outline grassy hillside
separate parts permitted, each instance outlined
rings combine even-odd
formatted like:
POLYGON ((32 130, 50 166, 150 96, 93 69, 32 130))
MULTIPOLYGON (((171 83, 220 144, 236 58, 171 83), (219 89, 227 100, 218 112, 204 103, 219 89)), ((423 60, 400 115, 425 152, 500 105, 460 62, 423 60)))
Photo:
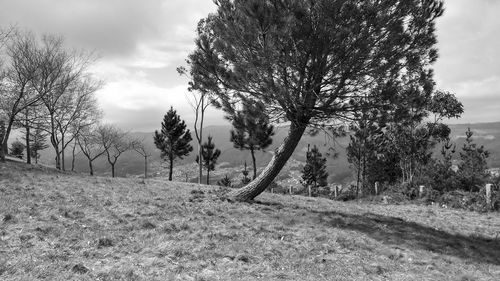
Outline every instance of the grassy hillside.
POLYGON ((32 167, 17 163, 0 164, 0 280, 7 280, 300 280, 500 280, 500 217, 496 214, 482 214, 431 207, 408 205, 402 206, 365 203, 344 203, 312 198, 263 194, 253 203, 235 203, 220 199, 218 188, 157 180, 115 179, 59 173, 43 167, 32 167))

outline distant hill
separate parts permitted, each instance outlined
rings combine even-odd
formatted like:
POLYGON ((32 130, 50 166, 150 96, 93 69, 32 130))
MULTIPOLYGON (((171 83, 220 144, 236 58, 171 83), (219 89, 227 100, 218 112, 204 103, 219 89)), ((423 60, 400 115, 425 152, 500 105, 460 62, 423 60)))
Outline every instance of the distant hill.
MULTIPOLYGON (((336 152, 338 157, 327 156, 328 171, 330 175, 329 182, 345 182, 350 180, 351 172, 345 151, 350 139, 346 137, 332 140, 321 133, 315 136, 304 135, 291 159, 296 161, 289 170, 300 170, 301 164, 305 162, 306 153, 308 144, 317 145, 323 154, 332 154, 331 147, 336 152)), ((229 140, 229 133, 232 127, 228 126, 209 126, 204 129, 205 140, 208 135, 212 135, 216 145, 222 152, 218 162, 223 166, 218 168, 219 172, 214 173, 215 179, 224 175, 223 173, 235 176, 242 171, 245 160, 250 170, 251 164, 251 158, 248 151, 243 151, 233 148, 233 144, 229 140)), ((457 145, 457 155, 465 139, 465 132, 469 126, 474 132, 474 141, 483 146, 491 153, 488 163, 489 167, 500 167, 500 122, 495 123, 487 123, 450 125, 452 132, 452 139, 457 145)), ((127 152, 120 158, 117 167, 117 176, 126 176, 141 175, 144 170, 143 158, 135 152, 127 152)), ((133 132, 131 136, 137 139, 142 139, 152 155, 150 159, 150 172, 162 175, 166 174, 166 168, 160 158, 160 154, 153 142, 153 133, 133 132)), ((280 145, 287 134, 287 127, 278 127, 272 145, 264 152, 258 152, 256 156, 258 167, 264 168, 271 159, 273 151, 280 145)), ((196 175, 194 164, 197 144, 193 141, 194 150, 188 157, 177 161, 173 171, 179 173, 179 166, 183 166, 180 170, 193 169, 191 181, 196 175)), ((110 175, 108 163, 104 157, 95 161, 94 168, 99 175, 110 175)), ((76 160, 76 170, 88 172, 87 162, 83 155, 79 155, 76 160)), ((42 161, 53 163, 53 151, 49 149, 43 152, 42 161)), ((70 167, 71 159, 67 159, 67 167, 70 167)))

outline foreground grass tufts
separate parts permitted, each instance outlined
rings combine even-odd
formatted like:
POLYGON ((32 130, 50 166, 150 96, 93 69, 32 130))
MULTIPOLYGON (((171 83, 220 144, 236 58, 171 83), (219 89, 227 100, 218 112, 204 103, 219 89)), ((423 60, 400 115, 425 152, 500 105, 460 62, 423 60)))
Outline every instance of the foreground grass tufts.
POLYGON ((421 206, 406 205, 402 206, 336 202, 318 198, 264 194, 252 203, 233 202, 221 199, 226 191, 220 188, 148 179, 142 185, 137 179, 113 179, 64 174, 51 170, 39 170, 15 163, 8 163, 2 168, 10 177, 0 179, 0 280, 299 280, 499 280, 500 272, 500 218, 494 214, 483 214, 421 206))

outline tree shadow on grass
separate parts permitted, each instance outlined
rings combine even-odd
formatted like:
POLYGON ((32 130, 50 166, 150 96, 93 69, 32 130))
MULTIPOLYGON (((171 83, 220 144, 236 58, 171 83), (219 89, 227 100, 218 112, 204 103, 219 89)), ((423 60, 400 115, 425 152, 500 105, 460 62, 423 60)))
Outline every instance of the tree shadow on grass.
POLYGON ((310 210, 309 211, 318 215, 317 219, 321 223, 331 227, 346 229, 360 232, 387 245, 394 245, 411 249, 418 249, 425 250, 440 254, 453 256, 475 262, 495 264, 500 266, 500 241, 497 239, 493 239, 477 236, 466 236, 458 234, 452 234, 441 230, 426 226, 413 222, 406 221, 400 218, 386 216, 369 213, 361 215, 357 215, 338 212, 326 212, 310 210))

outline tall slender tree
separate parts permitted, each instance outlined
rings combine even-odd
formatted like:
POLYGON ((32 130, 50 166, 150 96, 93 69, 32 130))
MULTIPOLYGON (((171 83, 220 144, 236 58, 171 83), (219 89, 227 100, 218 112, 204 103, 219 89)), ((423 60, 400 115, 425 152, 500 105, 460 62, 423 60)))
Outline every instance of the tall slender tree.
POLYGON ((262 102, 252 103, 248 102, 243 104, 243 109, 228 117, 232 122, 233 129, 230 133, 230 141, 233 142, 234 147, 241 150, 249 150, 251 154, 253 167, 253 179, 257 178, 257 172, 255 152, 259 150, 264 150, 272 144, 272 137, 274 134, 274 127, 269 124, 269 119, 265 114, 265 106, 262 102))
MULTIPOLYGON (((191 95, 187 97, 188 101, 193 109, 195 116, 194 127, 195 137, 197 142, 198 148, 198 156, 201 160, 202 156, 203 129, 205 116, 206 112, 212 101, 211 97, 211 93, 205 89, 201 88, 197 88, 193 81, 190 80, 188 90, 190 91, 191 95)), ((202 160, 198 164, 198 183, 201 184, 202 180, 203 169, 202 160)), ((189 76, 188 70, 184 67, 178 67, 177 70, 180 75, 184 75, 189 76)))
POLYGON ((198 156, 196 159, 197 164, 198 163, 202 162, 207 171, 206 182, 207 185, 211 184, 210 183, 210 171, 214 171, 215 169, 215 165, 219 156, 220 156, 221 152, 220 150, 215 148, 215 144, 212 141, 212 136, 209 135, 208 138, 207 142, 204 143, 202 147, 202 158, 201 160, 198 156))
POLYGON ((148 159, 151 155, 151 154, 144 144, 144 140, 133 140, 132 143, 132 149, 139 154, 144 158, 144 179, 148 178, 148 159))
POLYGON ((154 140, 155 145, 161 152, 161 157, 167 159, 169 164, 169 180, 172 181, 174 160, 178 158, 181 159, 189 154, 194 148, 189 144, 192 139, 191 134, 189 129, 186 129, 186 125, 184 121, 180 119, 180 117, 172 106, 163 119, 161 131, 155 131, 154 140))
POLYGON ((300 0, 294 1, 272 0, 215 0, 218 10, 199 22, 195 51, 189 56, 190 72, 195 87, 212 92, 216 98, 216 105, 231 113, 245 100, 262 101, 266 106, 266 113, 274 120, 290 123, 288 136, 274 154, 273 158, 261 174, 250 184, 230 194, 237 200, 250 200, 262 193, 278 174, 294 151, 307 127, 329 128, 341 121, 351 120, 354 114, 360 110, 359 97, 365 93, 371 107, 379 108, 382 97, 379 89, 390 83, 403 84, 412 84, 430 91, 433 86, 431 65, 437 58, 435 30, 435 21, 443 12, 443 4, 441 0, 390 1, 300 0))

